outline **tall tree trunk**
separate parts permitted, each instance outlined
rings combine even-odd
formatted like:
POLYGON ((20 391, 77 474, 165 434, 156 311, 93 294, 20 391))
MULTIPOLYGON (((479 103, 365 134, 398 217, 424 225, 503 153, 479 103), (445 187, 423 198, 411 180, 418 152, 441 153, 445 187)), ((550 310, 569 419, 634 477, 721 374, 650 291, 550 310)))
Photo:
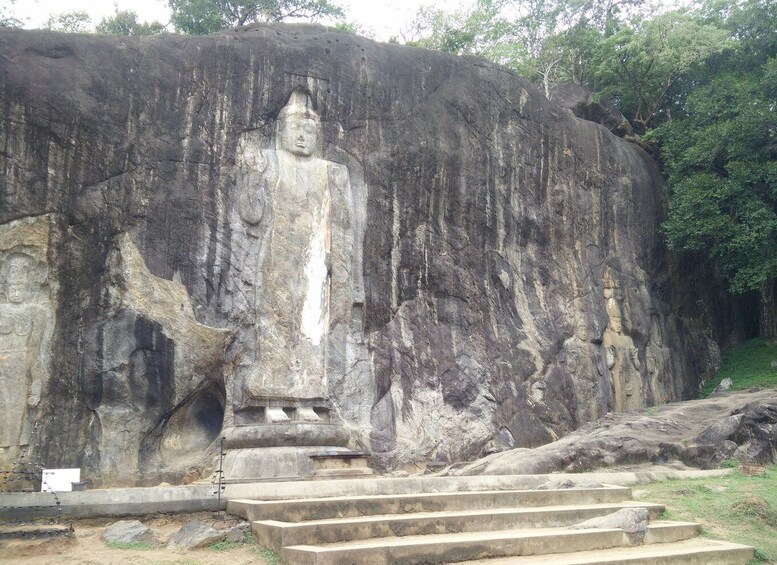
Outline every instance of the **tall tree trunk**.
POLYGON ((777 279, 768 279, 762 286, 760 292, 759 317, 759 337, 766 338, 777 337, 777 279))

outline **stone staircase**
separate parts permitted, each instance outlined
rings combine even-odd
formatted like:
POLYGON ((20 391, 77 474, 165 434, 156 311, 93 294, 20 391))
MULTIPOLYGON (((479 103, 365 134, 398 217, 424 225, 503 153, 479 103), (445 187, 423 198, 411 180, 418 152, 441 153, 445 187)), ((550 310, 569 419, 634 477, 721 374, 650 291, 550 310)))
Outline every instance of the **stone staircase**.
POLYGON ((746 564, 754 555, 751 547, 697 538, 700 526, 692 523, 662 521, 658 519, 664 508, 660 505, 632 501, 630 488, 611 486, 581 486, 570 488, 509 488, 511 483, 501 480, 491 485, 481 479, 473 487, 462 490, 460 480, 452 486, 438 479, 425 485, 438 492, 398 492, 395 485, 391 494, 380 494, 381 479, 364 480, 361 488, 351 488, 340 495, 319 497, 306 496, 316 491, 315 486, 302 488, 298 497, 283 499, 229 499, 228 511, 251 521, 256 543, 278 551, 285 565, 377 565, 471 563, 480 565, 633 563, 658 564, 746 564), (646 508, 651 518, 644 536, 610 528, 574 529, 569 527, 587 520, 611 514, 623 508, 646 508))

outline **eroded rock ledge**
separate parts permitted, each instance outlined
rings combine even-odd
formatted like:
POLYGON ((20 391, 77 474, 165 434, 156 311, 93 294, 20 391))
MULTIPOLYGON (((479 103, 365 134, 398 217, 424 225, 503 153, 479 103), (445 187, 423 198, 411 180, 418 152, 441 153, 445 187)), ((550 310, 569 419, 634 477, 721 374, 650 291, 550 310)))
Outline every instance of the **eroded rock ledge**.
POLYGON ((713 468, 730 459, 749 464, 772 464, 777 462, 777 389, 730 393, 719 393, 708 399, 675 403, 645 412, 611 413, 596 421, 588 424, 556 442, 533 449, 519 449, 492 455, 481 460, 451 470, 451 474, 523 474, 565 472, 580 472, 625 465, 662 464, 679 461, 686 465, 706 469, 713 468))

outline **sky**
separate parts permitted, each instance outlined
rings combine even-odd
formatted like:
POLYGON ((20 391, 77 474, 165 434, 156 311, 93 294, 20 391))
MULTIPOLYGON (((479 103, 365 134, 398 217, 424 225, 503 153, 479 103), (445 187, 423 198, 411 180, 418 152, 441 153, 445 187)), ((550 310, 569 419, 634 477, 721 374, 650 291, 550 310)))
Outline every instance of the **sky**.
MULTIPOLYGON (((131 9, 138 13, 140 21, 151 21, 156 20, 166 24, 169 18, 169 11, 166 0, 18 0, 9 10, 16 17, 22 20, 27 28, 42 27, 52 14, 81 10, 88 12, 95 24, 105 17, 114 14, 116 5, 120 10, 131 9)), ((376 39, 385 41, 394 36, 401 36, 402 31, 408 29, 408 24, 420 6, 432 4, 437 8, 452 10, 470 3, 466 0, 333 0, 346 11, 346 21, 358 23, 363 29, 373 34, 376 39)), ((0 4, 6 5, 8 0, 0 0, 0 4)))

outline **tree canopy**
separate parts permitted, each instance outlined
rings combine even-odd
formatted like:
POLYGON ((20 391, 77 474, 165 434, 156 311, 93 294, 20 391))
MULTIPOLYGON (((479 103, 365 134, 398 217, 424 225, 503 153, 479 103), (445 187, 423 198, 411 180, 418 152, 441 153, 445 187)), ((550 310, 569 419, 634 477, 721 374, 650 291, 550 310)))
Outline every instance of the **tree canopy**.
POLYGON ((201 35, 215 32, 225 28, 261 21, 277 22, 289 19, 297 19, 314 20, 325 17, 339 18, 343 16, 342 9, 326 0, 167 0, 172 13, 171 22, 178 32, 201 35))
POLYGON ((2 0, 0 3, 0 28, 5 27, 21 27, 22 22, 16 18, 12 16, 9 10, 10 6, 14 4, 16 0, 2 0))
POLYGON ((118 10, 118 7, 115 12, 114 16, 102 19, 100 23, 96 26, 96 32, 111 35, 136 36, 147 36, 165 32, 165 26, 159 22, 156 21, 148 23, 139 21, 137 13, 132 10, 118 10))
POLYGON ((473 53, 511 67, 542 88, 548 98, 552 98, 556 85, 568 82, 587 86, 597 99, 606 99, 628 118, 636 131, 654 146, 665 170, 669 200, 669 217, 663 227, 669 246, 678 253, 702 252, 717 266, 734 294, 758 290, 762 300, 761 314, 772 319, 761 323, 768 333, 777 333, 777 147, 777 3, 771 0, 699 0, 688 9, 655 13, 645 0, 478 0, 470 10, 448 13, 428 8, 418 14, 420 32, 415 44, 456 54, 473 53))
POLYGON ((731 49, 716 53, 692 73, 692 87, 678 94, 674 119, 664 121, 651 135, 659 144, 662 158, 668 177, 667 186, 670 192, 670 215, 665 227, 670 246, 679 251, 703 250, 719 264, 733 291, 739 293, 771 286, 777 275, 777 7, 772 3, 750 0, 734 5, 724 14, 712 11, 708 19, 729 32, 733 42, 731 49))
POLYGON ((46 29, 68 33, 86 33, 92 30, 92 20, 87 12, 80 10, 76 10, 68 12, 50 15, 45 25, 46 29))

